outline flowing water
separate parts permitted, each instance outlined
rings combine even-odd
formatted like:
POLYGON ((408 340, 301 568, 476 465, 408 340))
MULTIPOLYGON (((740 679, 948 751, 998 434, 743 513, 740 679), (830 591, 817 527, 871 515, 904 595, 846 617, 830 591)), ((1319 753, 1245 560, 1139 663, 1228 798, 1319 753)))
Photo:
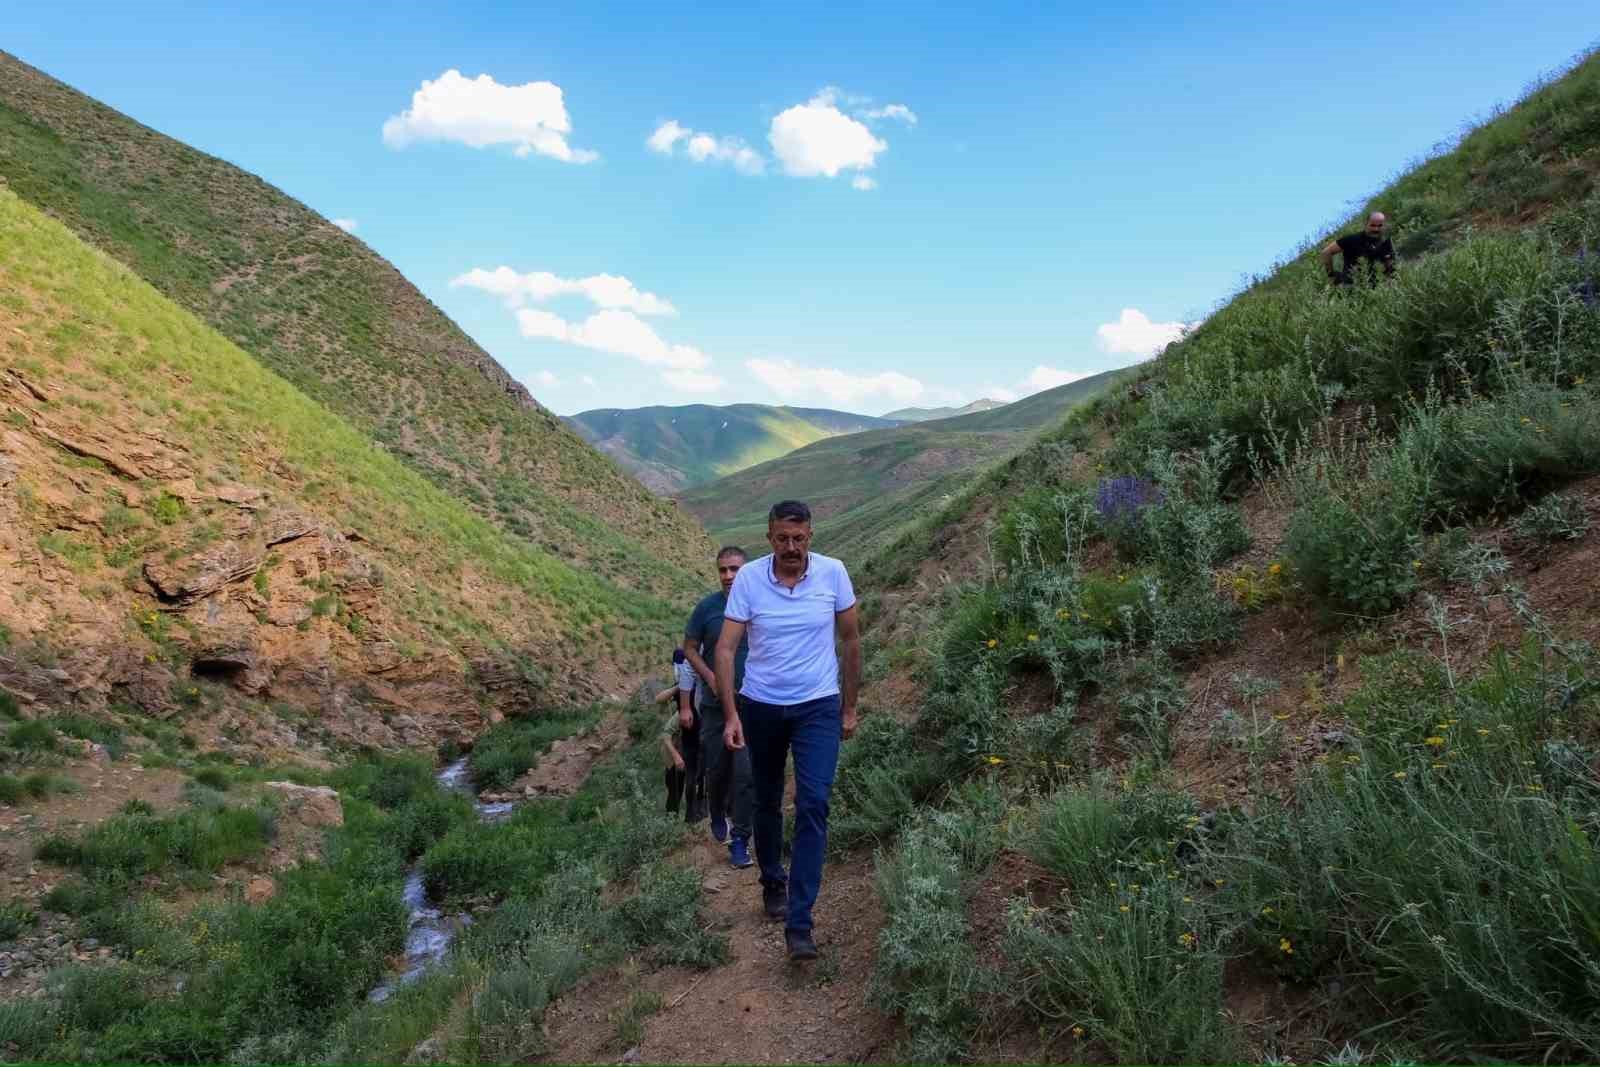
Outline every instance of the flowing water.
MULTIPOLYGON (((460 930, 471 922, 470 916, 463 914, 447 915, 428 901, 420 860, 408 871, 401 896, 410 914, 403 970, 380 984, 369 993, 368 1001, 383 1002, 398 989, 418 979, 443 958, 460 930)), ((462 758, 443 768, 435 778, 446 789, 474 796, 468 773, 468 759, 462 758)), ((510 802, 485 803, 474 800, 474 807, 480 820, 488 822, 500 821, 509 815, 513 806, 510 802)))

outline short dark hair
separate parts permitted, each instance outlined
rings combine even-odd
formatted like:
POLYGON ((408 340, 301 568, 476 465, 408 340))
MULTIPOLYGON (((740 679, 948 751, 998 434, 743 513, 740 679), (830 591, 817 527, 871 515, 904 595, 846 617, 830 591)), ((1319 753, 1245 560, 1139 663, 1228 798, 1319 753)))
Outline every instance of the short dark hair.
POLYGON ((725 558, 732 556, 737 556, 743 560, 748 560, 747 553, 741 547, 733 545, 726 545, 721 548, 717 554, 716 559, 718 563, 725 558))
POLYGON ((809 524, 812 520, 811 510, 806 503, 796 500, 784 500, 773 505, 769 512, 768 519, 769 524, 780 521, 788 521, 805 523, 809 524))

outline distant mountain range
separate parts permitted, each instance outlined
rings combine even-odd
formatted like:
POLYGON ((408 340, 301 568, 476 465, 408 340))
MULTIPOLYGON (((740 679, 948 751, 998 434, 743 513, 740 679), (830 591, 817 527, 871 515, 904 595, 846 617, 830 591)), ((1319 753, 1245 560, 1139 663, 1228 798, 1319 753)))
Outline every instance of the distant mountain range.
POLYGON ((983 398, 961 407, 946 407, 924 408, 909 407, 886 413, 882 419, 904 422, 920 422, 959 416, 992 410, 1006 405, 999 401, 983 398))
POLYGON ((567 417, 565 421, 585 439, 618 462, 648 488, 663 495, 676 493, 782 456, 804 446, 830 437, 901 425, 899 420, 858 415, 834 410, 750 404, 719 406, 697 404, 626 409, 609 408, 590 410, 567 417))
POLYGON ((819 551, 858 559, 939 502, 967 478, 992 463, 1021 451, 1040 431, 1058 424, 1069 409, 1108 388, 1123 372, 1113 370, 1041 392, 1016 402, 949 418, 897 424, 819 441, 710 483, 683 491, 678 497, 719 542, 762 548, 767 507, 785 497, 808 501, 816 517, 816 546, 819 551))

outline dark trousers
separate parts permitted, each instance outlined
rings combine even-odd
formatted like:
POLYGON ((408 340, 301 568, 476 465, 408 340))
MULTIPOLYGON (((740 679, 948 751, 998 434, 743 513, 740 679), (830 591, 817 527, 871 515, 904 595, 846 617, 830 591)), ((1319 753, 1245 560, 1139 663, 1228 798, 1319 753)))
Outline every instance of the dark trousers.
POLYGON ((696 714, 695 726, 679 731, 678 747, 685 763, 682 770, 670 766, 666 768, 665 779, 667 794, 666 811, 673 814, 678 810, 681 797, 686 822, 695 822, 707 817, 704 775, 702 771, 700 717, 696 714))
POLYGON ((812 909, 821 884, 830 796, 841 744, 841 703, 838 694, 795 705, 773 705, 740 698, 740 712, 753 772, 755 848, 763 886, 788 886, 787 929, 809 932, 812 928, 812 909), (782 808, 786 761, 792 751, 795 769, 795 829, 790 869, 786 872, 782 864, 783 823, 782 808))
POLYGON ((749 747, 733 751, 726 750, 723 741, 725 718, 720 704, 701 708, 701 760, 710 812, 713 817, 721 813, 732 823, 732 837, 748 841, 752 834, 754 794, 749 747))

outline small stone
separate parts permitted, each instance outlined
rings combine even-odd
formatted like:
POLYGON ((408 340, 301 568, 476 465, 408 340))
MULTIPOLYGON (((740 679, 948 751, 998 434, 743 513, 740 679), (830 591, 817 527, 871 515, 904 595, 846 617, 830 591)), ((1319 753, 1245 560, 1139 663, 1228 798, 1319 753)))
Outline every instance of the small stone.
POLYGON ((113 949, 109 947, 102 947, 97 950, 97 956, 100 958, 110 958, 113 954, 113 949))
POLYGON ((275 895, 276 889, 275 883, 271 878, 263 876, 252 877, 245 890, 244 897, 246 903, 253 906, 264 903, 275 895))
POLYGON ((634 1064, 640 1062, 641 1056, 641 1051, 638 1046, 634 1046, 626 1051, 623 1056, 621 1062, 625 1064, 634 1064))

